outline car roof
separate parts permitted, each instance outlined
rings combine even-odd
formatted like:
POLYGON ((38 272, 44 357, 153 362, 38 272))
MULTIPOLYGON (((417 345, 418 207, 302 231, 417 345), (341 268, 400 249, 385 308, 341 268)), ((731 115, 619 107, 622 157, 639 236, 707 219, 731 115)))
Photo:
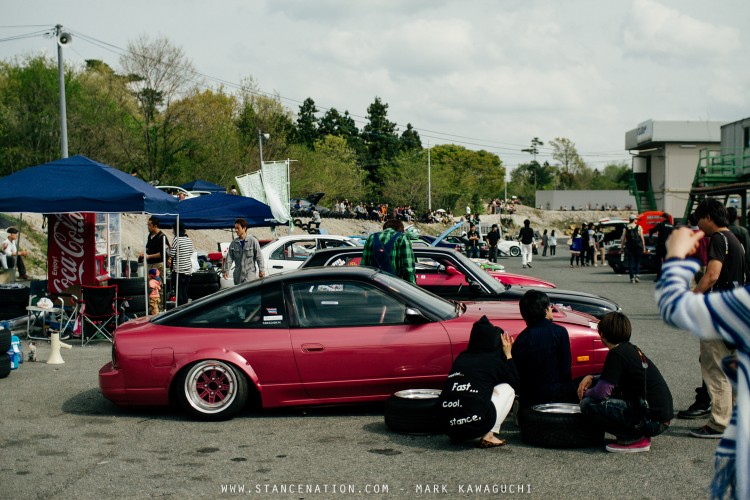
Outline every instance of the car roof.
POLYGON ((353 238, 347 236, 327 234, 302 234, 298 235, 290 235, 282 236, 270 242, 276 241, 283 242, 288 241, 317 239, 321 239, 323 238, 340 240, 341 241, 352 240, 353 238))

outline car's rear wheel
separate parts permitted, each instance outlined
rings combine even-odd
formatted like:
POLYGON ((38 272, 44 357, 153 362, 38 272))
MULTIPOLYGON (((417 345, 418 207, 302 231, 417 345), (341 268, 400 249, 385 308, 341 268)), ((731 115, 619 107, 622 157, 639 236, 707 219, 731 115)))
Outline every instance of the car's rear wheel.
POLYGON ((7 378, 11 371, 11 364, 10 355, 4 352, 0 356, 0 379, 7 378))
POLYGON ((202 360, 191 365, 183 371, 178 383, 178 394, 181 405, 192 416, 201 420, 216 421, 231 419, 241 411, 247 402, 248 394, 248 384, 244 376, 237 368, 230 364, 219 360, 202 360))
POLYGON ((434 434, 441 433, 441 428, 437 419, 437 404, 441 391, 436 389, 409 389, 396 392, 386 400, 384 412, 385 424, 391 431, 407 434, 434 434))
POLYGON ((509 254, 513 257, 517 257, 521 255, 521 249, 517 246, 511 246, 509 250, 509 254))
POLYGON ((575 448, 600 446, 604 439, 604 431, 584 418, 580 411, 579 405, 571 403, 547 403, 521 409, 519 420, 522 440, 531 445, 549 448, 575 448))

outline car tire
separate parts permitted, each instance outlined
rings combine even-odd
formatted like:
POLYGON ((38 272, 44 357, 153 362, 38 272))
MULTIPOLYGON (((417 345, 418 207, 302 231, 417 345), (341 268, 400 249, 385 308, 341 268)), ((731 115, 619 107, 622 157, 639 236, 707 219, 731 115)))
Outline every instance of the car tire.
POLYGON ((0 356, 0 379, 7 378, 11 371, 11 364, 10 355, 4 352, 0 356))
POLYGON ((301 229, 305 231, 308 231, 309 227, 307 223, 306 223, 299 225, 300 229, 301 229))
POLYGON ((144 278, 140 277, 133 278, 115 278, 108 281, 109 285, 117 285, 118 288, 117 293, 119 297, 128 297, 143 296, 145 293, 145 287, 144 278))
POLYGON ((320 230, 316 228, 309 228, 308 230, 308 234, 320 234, 320 230))
POLYGON ((441 391, 436 389, 409 389, 396 392, 385 401, 384 418, 386 426, 392 431, 405 434, 440 434, 442 430, 437 418, 437 403, 441 391))
POLYGON ((28 312, 26 308, 27 303, 22 306, 10 306, 0 305, 0 320, 16 319, 17 318, 26 317, 28 312))
POLYGON ((532 406, 522 409, 519 418, 522 439, 526 444, 547 448, 577 448, 602 446, 604 439, 604 431, 591 423, 581 414, 579 405, 571 403, 551 403, 532 406))
POLYGON ((11 335, 11 331, 6 329, 0 329, 0 353, 5 353, 11 349, 12 343, 11 335))
POLYGON ((147 304, 146 299, 142 294, 140 295, 132 296, 127 298, 127 304, 122 310, 127 314, 137 315, 142 314, 144 315, 147 314, 146 308, 147 304))
POLYGON ((248 400, 248 383, 244 375, 234 366, 224 361, 208 359, 196 362, 183 369, 177 379, 177 395, 183 409, 194 418, 205 421, 218 421, 231 419, 243 409, 248 400))
POLYGON ((302 225, 302 223, 301 219, 297 218, 296 217, 293 221, 294 226, 299 227, 303 226, 302 225))
POLYGON ((521 255, 521 249, 517 246, 511 246, 509 250, 509 252, 510 256, 515 257, 517 257, 521 255))

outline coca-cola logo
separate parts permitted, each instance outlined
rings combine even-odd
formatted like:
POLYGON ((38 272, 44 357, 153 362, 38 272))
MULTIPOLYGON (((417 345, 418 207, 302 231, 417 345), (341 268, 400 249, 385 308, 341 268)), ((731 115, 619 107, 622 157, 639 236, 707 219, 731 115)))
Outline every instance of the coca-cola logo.
POLYGON ((53 290, 60 294, 71 286, 82 283, 85 227, 83 215, 78 212, 58 215, 52 228, 52 238, 60 253, 59 258, 59 264, 52 267, 57 270, 52 281, 53 290))

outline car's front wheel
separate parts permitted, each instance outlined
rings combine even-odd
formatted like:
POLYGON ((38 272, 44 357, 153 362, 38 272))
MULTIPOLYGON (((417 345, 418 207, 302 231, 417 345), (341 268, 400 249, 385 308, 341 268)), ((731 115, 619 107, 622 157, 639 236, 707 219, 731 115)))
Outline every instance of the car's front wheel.
POLYGON ((248 392, 247 380, 241 372, 234 366, 225 362, 217 360, 202 360, 191 365, 183 371, 179 381, 178 392, 181 405, 192 416, 201 420, 214 421, 231 419, 241 411, 247 402, 248 392))
POLYGON ((509 254, 513 257, 517 257, 521 255, 521 251, 520 247, 516 246, 512 246, 509 250, 509 254))
POLYGON ((385 402, 384 416, 386 425, 391 431, 408 434, 434 434, 442 432, 437 418, 437 404, 441 391, 436 389, 409 389, 396 392, 385 402))

